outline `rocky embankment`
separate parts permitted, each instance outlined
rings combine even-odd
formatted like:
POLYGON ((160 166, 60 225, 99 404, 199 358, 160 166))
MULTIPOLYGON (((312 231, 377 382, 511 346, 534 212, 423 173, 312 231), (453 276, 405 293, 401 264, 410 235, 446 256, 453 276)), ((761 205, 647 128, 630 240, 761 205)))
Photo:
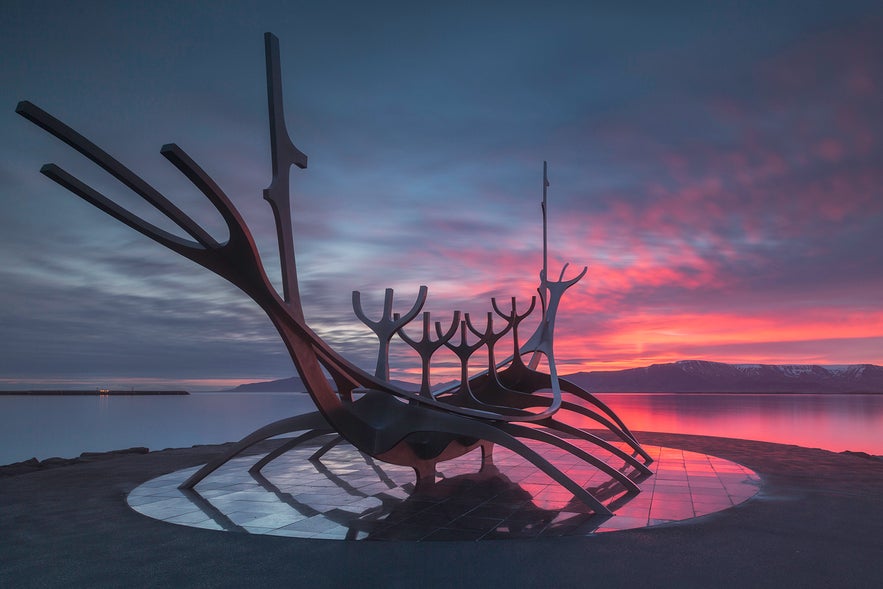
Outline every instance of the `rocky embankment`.
POLYGON ((145 454, 149 452, 148 447, 133 447, 126 449, 103 452, 83 452, 78 457, 70 458, 51 457, 41 461, 36 458, 31 458, 21 462, 0 466, 0 477, 24 474, 58 467, 104 460, 128 454, 145 454))

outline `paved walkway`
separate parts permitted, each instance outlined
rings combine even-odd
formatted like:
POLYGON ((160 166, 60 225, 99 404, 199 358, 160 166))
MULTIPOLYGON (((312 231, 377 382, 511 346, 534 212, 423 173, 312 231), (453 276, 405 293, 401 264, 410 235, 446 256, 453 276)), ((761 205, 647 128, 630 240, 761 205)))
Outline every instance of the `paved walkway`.
POLYGON ((415 491, 413 469, 369 460, 349 444, 336 445, 318 461, 308 460, 325 441, 317 440, 290 450, 258 471, 260 455, 235 459, 218 469, 189 492, 178 488, 197 468, 179 470, 144 483, 129 494, 128 504, 143 515, 180 525, 233 532, 331 540, 404 540, 421 541, 538 539, 565 536, 580 536, 663 524, 688 519, 733 507, 758 493, 760 477, 739 464, 704 454, 644 444, 644 450, 655 459, 650 465, 652 476, 641 472, 610 453, 599 450, 594 453, 616 472, 625 472, 641 491, 632 495, 608 474, 561 449, 528 443, 616 514, 612 517, 600 516, 528 461, 504 448, 494 448, 493 463, 483 466, 480 450, 438 465, 438 482, 430 487, 415 491))
POLYGON ((579 537, 433 542, 348 542, 229 533, 173 525, 137 514, 126 504, 126 495, 140 484, 164 474, 201 464, 217 451, 211 446, 127 456, 0 479, 0 587, 385 587, 450 587, 455 586, 570 587, 643 585, 649 587, 879 587, 883 569, 883 463, 860 457, 769 443, 669 434, 640 434, 643 443, 709 454, 744 465, 761 475, 762 485, 758 495, 732 508, 698 518, 660 526, 579 537))

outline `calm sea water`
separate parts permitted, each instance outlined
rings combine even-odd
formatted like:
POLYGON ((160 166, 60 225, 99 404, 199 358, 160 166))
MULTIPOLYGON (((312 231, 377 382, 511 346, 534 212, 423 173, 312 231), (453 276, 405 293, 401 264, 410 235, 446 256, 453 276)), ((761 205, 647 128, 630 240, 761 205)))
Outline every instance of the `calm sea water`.
MULTIPOLYGON (((186 396, 52 397, 0 396, 0 465, 32 458, 73 457, 85 451, 104 451, 144 445, 152 450, 232 441, 271 421, 311 410, 314 406, 307 395, 294 393, 199 393, 186 396)), ((630 393, 598 395, 624 419, 632 430, 698 434, 759 440, 821 448, 836 451, 851 450, 883 455, 883 395, 690 395, 630 393)))

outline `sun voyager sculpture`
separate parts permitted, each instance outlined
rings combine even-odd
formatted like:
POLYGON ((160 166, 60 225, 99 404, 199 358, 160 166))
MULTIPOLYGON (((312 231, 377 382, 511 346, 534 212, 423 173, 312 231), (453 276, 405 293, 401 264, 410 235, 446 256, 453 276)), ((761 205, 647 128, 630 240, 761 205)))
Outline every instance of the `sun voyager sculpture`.
POLYGON ((419 316, 429 291, 422 285, 412 306, 405 314, 393 313, 393 291, 387 288, 381 319, 371 321, 363 309, 359 291, 353 292, 353 311, 379 338, 379 350, 375 374, 369 374, 341 356, 310 328, 303 314, 296 270, 291 216, 290 167, 307 168, 307 156, 293 144, 284 121, 278 38, 267 32, 265 42, 272 165, 272 181, 262 194, 273 210, 280 252, 283 293, 279 293, 267 276, 250 230, 224 190, 177 144, 163 145, 160 153, 198 188, 223 218, 230 235, 223 244, 138 175, 72 128, 28 101, 20 102, 15 111, 81 153, 176 224, 189 238, 178 237, 142 219, 56 165, 47 163, 40 169, 43 174, 107 214, 163 246, 217 274, 242 290, 265 312, 280 335, 317 410, 271 423, 246 436, 186 480, 180 488, 191 489, 209 474, 260 440, 297 432, 251 468, 257 471, 281 454, 310 439, 336 432, 337 437, 316 453, 316 458, 338 441, 346 441, 362 453, 378 460, 415 469, 418 489, 435 483, 436 464, 481 449, 483 464, 492 464, 494 444, 508 448, 548 475, 598 515, 611 515, 609 507, 544 457, 540 448, 549 444, 602 471, 628 495, 640 492, 635 481, 652 474, 648 466, 652 460, 620 418, 593 394, 558 376, 553 351, 554 320, 563 294, 586 274, 586 268, 573 278, 565 280, 566 264, 556 281, 547 275, 546 174, 544 163, 543 196, 544 258, 538 290, 539 296, 520 308, 514 296, 506 307, 493 300, 483 323, 455 310, 446 326, 423 313, 420 339, 408 335, 403 328, 419 316), (420 357, 423 378, 418 392, 405 390, 389 382, 389 343, 395 335, 403 339, 420 357), (444 346, 460 361, 460 381, 456 386, 434 391, 430 385, 430 359, 444 346), (541 314, 535 331, 524 339, 518 330, 523 321, 535 311, 541 314), (470 377, 470 358, 482 348, 488 360, 484 370, 470 377), (590 420, 605 436, 568 424, 568 415, 590 420), (504 335, 512 344, 505 360, 496 359, 504 335), (611 453, 622 465, 613 466, 592 452, 611 453), (543 358, 549 373, 538 370, 543 358))

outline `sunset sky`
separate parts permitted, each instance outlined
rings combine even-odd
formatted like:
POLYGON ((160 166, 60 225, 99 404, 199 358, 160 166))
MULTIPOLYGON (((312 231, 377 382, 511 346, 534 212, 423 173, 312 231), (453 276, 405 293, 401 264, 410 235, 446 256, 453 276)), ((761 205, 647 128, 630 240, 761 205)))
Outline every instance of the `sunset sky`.
MULTIPOLYGON (((221 279, 128 229, 39 174, 41 165, 53 161, 132 209, 148 214, 136 197, 69 148, 13 112, 17 101, 29 99, 109 151, 222 238, 221 223, 202 196, 158 152, 163 143, 178 142, 231 196, 253 229, 269 270, 279 269, 271 211, 260 195, 270 180, 263 33, 272 30, 280 40, 287 124, 295 144, 310 157, 308 170, 293 172, 292 191, 298 268, 308 321, 340 351, 366 369, 374 368, 374 338, 352 314, 351 291, 359 288, 368 316, 379 315, 385 287, 396 288, 397 310, 407 311, 421 283, 429 286, 428 310, 445 322, 454 308, 484 314, 491 296, 531 298, 542 262, 542 161, 549 161, 550 266, 555 274, 570 261, 569 277, 586 265, 589 274, 564 296, 555 349, 561 372, 617 369, 692 358, 737 363, 883 364, 883 2, 557 2, 333 3, 307 2, 49 2, 11 0, 0 22, 0 317, 0 389, 33 386, 133 386, 178 384, 195 390, 291 376, 295 371, 278 336, 256 305, 221 279)), ((401 346, 394 350, 394 376, 403 377, 414 365, 401 346)))

